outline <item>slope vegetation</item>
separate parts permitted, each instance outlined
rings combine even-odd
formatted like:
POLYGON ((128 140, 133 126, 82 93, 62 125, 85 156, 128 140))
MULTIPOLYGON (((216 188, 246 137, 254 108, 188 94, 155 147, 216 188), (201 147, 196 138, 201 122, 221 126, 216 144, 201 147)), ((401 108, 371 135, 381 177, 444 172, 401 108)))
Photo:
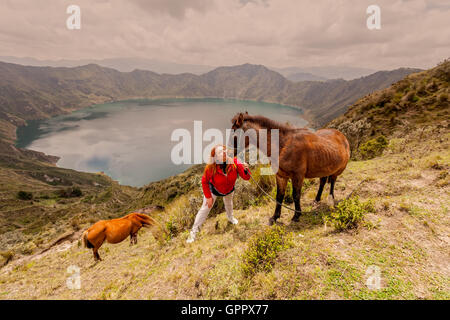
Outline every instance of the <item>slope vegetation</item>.
MULTIPOLYGON (((447 61, 433 69, 408 77, 388 89, 374 93, 360 100, 344 115, 328 125, 342 129, 349 135, 355 156, 336 183, 336 196, 340 202, 335 206, 324 201, 318 205, 313 202, 318 185, 316 180, 306 180, 302 195, 303 214, 298 224, 290 221, 292 214, 284 209, 279 224, 273 227, 267 227, 267 219, 274 211, 274 204, 249 182, 239 181, 235 201, 235 215, 239 222, 236 226, 228 224, 220 202, 208 219, 196 242, 187 246, 185 241, 201 200, 199 182, 201 167, 195 167, 182 175, 148 185, 126 199, 129 210, 151 204, 163 204, 164 210, 153 213, 167 232, 166 240, 158 242, 147 229, 140 232, 137 246, 129 246, 128 240, 116 245, 105 244, 99 251, 105 261, 94 263, 91 252, 81 247, 78 241, 66 241, 45 252, 12 260, 0 270, 0 296, 4 299, 185 299, 403 299, 450 299, 449 236, 450 232, 449 209, 450 157, 448 119, 442 117, 448 110, 449 70, 447 61), (353 228, 340 230, 334 221, 341 208, 347 214, 360 213, 362 218, 353 228), (80 267, 81 289, 72 291, 66 286, 67 268, 73 265, 80 267), (374 145, 366 143, 382 135, 386 144, 379 145, 376 153, 363 158, 361 152, 374 145), (374 273, 379 275, 379 286, 371 287, 374 273), (352 124, 363 130, 353 136, 352 124), (387 95, 391 97, 380 106, 380 97, 387 95), (391 122, 387 109, 394 113, 396 121, 391 122), (370 124, 369 128, 357 125, 358 121, 370 124), (168 195, 162 193, 165 188, 172 191, 168 195), (354 207, 358 203, 364 203, 363 207, 354 207), (399 89, 403 82, 409 86, 399 89)), ((254 167, 255 179, 269 192, 274 192, 274 177, 260 176, 254 167)), ((111 194, 108 199, 115 200, 117 194, 111 194)))

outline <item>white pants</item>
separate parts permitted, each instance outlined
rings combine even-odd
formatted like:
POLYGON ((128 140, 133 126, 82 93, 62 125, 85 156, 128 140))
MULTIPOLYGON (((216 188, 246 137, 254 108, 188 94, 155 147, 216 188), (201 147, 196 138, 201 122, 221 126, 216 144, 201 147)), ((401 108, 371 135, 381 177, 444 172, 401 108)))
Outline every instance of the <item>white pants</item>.
MULTIPOLYGON (((202 205, 197 214, 195 220, 192 230, 195 233, 199 231, 202 224, 203 224, 207 217, 214 204, 217 197, 216 195, 212 194, 213 202, 213 203, 210 209, 207 204, 207 199, 204 195, 203 197, 203 201, 202 205)), ((234 190, 233 192, 223 197, 224 204, 228 219, 231 221, 233 218, 233 198, 234 190)))

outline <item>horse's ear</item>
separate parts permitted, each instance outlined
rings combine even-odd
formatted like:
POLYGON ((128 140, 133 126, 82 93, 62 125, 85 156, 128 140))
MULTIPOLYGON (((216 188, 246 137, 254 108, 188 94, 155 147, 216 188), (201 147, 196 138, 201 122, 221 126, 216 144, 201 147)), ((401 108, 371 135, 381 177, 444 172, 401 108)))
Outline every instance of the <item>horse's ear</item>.
POLYGON ((248 115, 248 111, 246 111, 245 114, 248 115))

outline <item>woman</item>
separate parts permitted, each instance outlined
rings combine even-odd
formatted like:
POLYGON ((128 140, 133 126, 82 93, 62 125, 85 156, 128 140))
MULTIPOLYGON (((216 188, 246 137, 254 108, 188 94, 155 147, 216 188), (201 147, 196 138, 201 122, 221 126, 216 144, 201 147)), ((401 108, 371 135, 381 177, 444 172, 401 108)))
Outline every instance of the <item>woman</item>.
POLYGON ((192 243, 195 239, 197 233, 207 217, 214 203, 217 196, 223 196, 224 204, 228 219, 233 224, 237 224, 238 220, 233 217, 233 198, 235 182, 239 174, 244 180, 249 180, 250 176, 250 172, 247 164, 239 162, 236 157, 233 159, 227 156, 226 146, 222 145, 216 145, 211 151, 210 158, 203 175, 202 180, 202 187, 204 195, 202 206, 198 212, 189 237, 186 243, 192 243))

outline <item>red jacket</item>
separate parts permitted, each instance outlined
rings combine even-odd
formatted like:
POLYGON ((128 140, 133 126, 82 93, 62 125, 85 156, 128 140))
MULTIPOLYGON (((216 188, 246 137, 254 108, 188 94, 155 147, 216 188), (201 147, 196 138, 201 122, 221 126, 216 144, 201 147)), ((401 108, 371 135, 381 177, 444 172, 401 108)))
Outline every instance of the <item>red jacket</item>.
POLYGON ((234 160, 234 164, 229 171, 227 175, 224 174, 220 166, 218 166, 215 174, 213 175, 211 171, 205 172, 202 178, 202 186, 203 192, 206 198, 211 198, 212 196, 210 189, 209 183, 211 182, 215 189, 222 194, 226 194, 230 192, 233 188, 238 175, 245 180, 249 180, 251 172, 247 169, 248 173, 246 174, 244 171, 245 169, 242 163, 235 157, 234 160))

